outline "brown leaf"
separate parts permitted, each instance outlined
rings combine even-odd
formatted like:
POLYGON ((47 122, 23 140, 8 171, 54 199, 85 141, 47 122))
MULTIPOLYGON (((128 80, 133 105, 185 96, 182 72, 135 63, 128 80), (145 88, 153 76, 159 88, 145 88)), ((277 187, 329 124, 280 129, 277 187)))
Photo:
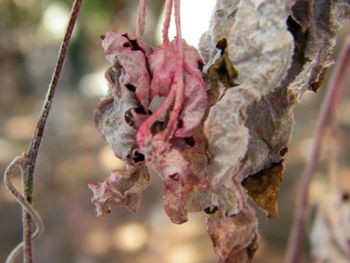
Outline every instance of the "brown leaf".
POLYGON ((203 128, 201 124, 194 132, 193 138, 194 142, 194 146, 184 150, 181 152, 183 156, 186 161, 190 162, 192 169, 195 174, 201 174, 203 171, 207 166, 209 162, 209 156, 207 152, 208 150, 208 144, 206 139, 203 133, 203 128))
POLYGON ((242 184, 248 191, 249 196, 258 204, 261 209, 265 211, 269 219, 276 217, 278 210, 278 194, 284 170, 284 162, 283 160, 280 162, 272 165, 272 167, 263 170, 257 173, 246 178, 242 183, 242 184))
POLYGON ((221 55, 208 69, 208 75, 212 78, 218 80, 222 82, 226 88, 235 86, 238 84, 235 84, 234 80, 238 75, 238 74, 232 63, 226 50, 225 51, 227 43, 225 38, 218 42, 216 47, 220 49, 221 49, 221 55))

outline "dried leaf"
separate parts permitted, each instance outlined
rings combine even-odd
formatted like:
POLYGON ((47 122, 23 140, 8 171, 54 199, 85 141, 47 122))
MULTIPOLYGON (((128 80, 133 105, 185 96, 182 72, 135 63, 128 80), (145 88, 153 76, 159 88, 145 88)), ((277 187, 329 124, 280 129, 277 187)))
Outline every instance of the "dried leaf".
MULTIPOLYGON (((263 144, 262 140, 251 137, 251 131, 247 126, 249 110, 266 95, 278 88, 291 64, 293 48, 293 39, 286 26, 287 16, 285 12, 285 1, 271 0, 262 2, 250 1, 217 1, 212 17, 210 30, 201 40, 205 42, 200 44, 200 49, 204 53, 203 58, 206 63, 205 67, 209 68, 215 62, 221 51, 211 44, 227 39, 227 45, 225 49, 231 61, 239 73, 236 80, 239 85, 232 89, 227 90, 222 97, 211 109, 205 122, 204 131, 208 139, 209 151, 212 158, 208 171, 213 189, 226 189, 231 187, 233 181, 240 182, 250 174, 255 173, 268 165, 271 161, 269 157, 269 147, 263 144), (250 159, 252 149, 258 150, 254 157, 250 159), (270 41, 276 38, 280 41, 270 41)), ((241 197, 230 203, 230 210, 238 210, 242 206, 236 201, 242 199, 241 197)), ((224 192, 229 195, 229 191, 222 191, 221 198, 228 201, 233 197, 224 196, 224 192)), ((264 114, 256 111, 256 118, 264 114)), ((242 189, 237 192, 244 192, 242 189)))
POLYGON ((167 180, 162 179, 163 191, 163 195, 164 209, 166 213, 169 217, 173 223, 180 224, 184 223, 184 222, 188 221, 187 215, 189 211, 189 205, 195 192, 194 189, 199 181, 194 176, 190 179, 184 181, 178 178, 180 177, 176 174, 167 180))
POLYGON ((134 213, 137 210, 141 202, 141 194, 149 184, 149 176, 146 168, 142 167, 136 168, 129 167, 125 169, 113 171, 110 177, 106 179, 103 183, 90 184, 89 187, 93 192, 93 196, 92 201, 96 206, 97 216, 101 216, 110 213, 112 206, 121 206, 125 207, 134 213))
POLYGON ((259 243, 259 235, 256 235, 255 237, 246 249, 236 252, 231 253, 225 261, 224 263, 236 263, 249 262, 253 262, 253 259, 256 251, 257 251, 259 243))
POLYGON ((148 56, 148 61, 152 77, 150 90, 152 98, 156 96, 164 97, 168 96, 173 80, 175 74, 176 66, 176 57, 173 55, 176 54, 176 48, 174 44, 176 42, 172 42, 172 44, 168 44, 161 46, 156 50, 148 56))
POLYGON ((350 236, 350 210, 349 193, 336 192, 331 194, 324 196, 322 200, 318 203, 316 216, 311 231, 311 239, 310 237, 313 258, 319 262, 334 262, 345 263, 349 261, 350 255, 350 248, 349 244, 350 236))
POLYGON ((128 91, 124 91, 124 93, 120 99, 116 96, 107 98, 101 101, 96 107, 94 113, 94 120, 97 128, 104 136, 109 145, 111 146, 116 156, 124 160, 129 156, 135 143, 135 139, 136 131, 132 124, 130 116, 128 113, 132 108, 137 107, 137 103, 133 97, 128 91))
POLYGON ((227 217, 224 212, 219 210, 212 215, 208 217, 207 221, 209 237, 211 237, 214 247, 215 252, 220 258, 220 262, 225 263, 232 263, 236 262, 243 263, 250 262, 255 250, 257 249, 257 241, 258 237, 257 230, 257 221, 253 208, 246 206, 238 215, 227 217))
POLYGON ((299 100, 303 92, 308 89, 317 91, 323 80, 327 70, 333 63, 333 59, 332 55, 335 47, 337 34, 345 21, 350 19, 350 6, 347 0, 342 0, 307 1, 313 4, 308 4, 307 12, 302 11, 304 6, 306 5, 305 1, 297 0, 291 11, 292 17, 289 19, 291 27, 291 32, 293 32, 296 44, 300 48, 296 50, 299 55, 294 57, 292 66, 285 83, 289 84, 288 89, 290 102, 294 103, 299 100))
POLYGON ((280 186, 282 179, 284 167, 284 160, 279 163, 273 164, 271 168, 264 169, 256 174, 250 176, 243 180, 242 184, 248 191, 249 196, 258 204, 261 209, 265 211, 270 219, 277 216, 278 208, 278 194, 280 186))
MULTIPOLYGON (((147 162, 147 166, 151 168, 158 173, 162 180, 163 190, 164 209, 172 221, 172 222, 180 224, 186 222, 189 203, 192 198, 194 186, 198 184, 198 179, 192 172, 189 163, 184 159, 179 151, 169 145, 167 149, 162 152, 156 152, 147 162)), ((163 146, 165 142, 160 142, 163 146)))
POLYGON ((207 104, 207 96, 204 82, 197 64, 201 61, 197 51, 183 42, 184 52, 184 61, 183 65, 184 79, 183 97, 177 93, 181 90, 179 86, 181 80, 177 79, 178 75, 178 66, 174 55, 177 51, 176 40, 169 43, 165 43, 153 53, 148 56, 150 68, 152 74, 151 91, 151 97, 158 96, 166 96, 165 100, 155 113, 150 116, 141 126, 137 134, 137 142, 140 148, 140 152, 144 154, 146 158, 146 165, 156 171, 162 179, 163 189, 163 195, 165 211, 173 222, 178 223, 184 223, 187 219, 187 212, 191 202, 194 191, 199 182, 198 178, 193 172, 190 163, 186 161, 182 155, 181 150, 194 143, 192 136, 196 128, 200 123, 206 110, 207 104), (182 100, 178 100, 177 97, 182 97, 182 100))
POLYGON ((141 47, 136 39, 126 34, 120 34, 110 30, 104 37, 102 43, 105 53, 106 58, 114 67, 122 69, 121 70, 118 75, 118 79, 114 80, 119 82, 121 86, 131 85, 134 88, 137 99, 146 110, 150 102, 149 95, 150 76, 146 62, 146 51, 149 52, 150 47, 141 47))
POLYGON ((140 123, 140 118, 133 120, 134 116, 131 111, 140 107, 140 103, 148 107, 148 96, 150 79, 146 65, 145 55, 135 40, 129 40, 126 35, 121 35, 110 30, 104 38, 102 44, 107 59, 113 66, 108 69, 105 75, 108 82, 109 89, 108 96, 99 103, 95 108, 94 117, 95 123, 98 129, 104 136, 106 140, 111 146, 116 156, 124 160, 129 157, 135 145, 136 128, 140 123))
MULTIPOLYGON (((180 41, 166 41, 154 51, 143 42, 128 35, 108 32, 103 42, 107 58, 113 66, 105 73, 109 84, 108 96, 98 104, 95 116, 96 125, 112 146, 116 155, 127 161, 129 170, 116 172, 103 183, 90 186, 94 193, 94 201, 100 214, 107 213, 112 205, 122 205, 134 211, 138 206, 141 192, 149 184, 148 174, 135 172, 135 162, 153 170, 162 178, 164 207, 167 214, 174 223, 187 222, 187 212, 202 211, 208 214, 208 231, 221 262, 250 262, 258 244, 257 221, 254 212, 247 204, 247 196, 251 196, 270 217, 276 216, 278 191, 282 178, 283 166, 282 157, 286 152, 293 125, 292 107, 306 89, 317 89, 332 61, 331 55, 335 41, 335 36, 342 23, 349 15, 349 7, 345 0, 306 1, 302 0, 217 0, 208 31, 203 34, 200 43, 201 60, 196 49, 182 42, 184 59, 180 59, 180 41), (155 97, 165 97, 162 103, 153 114, 147 109, 155 97)), ((166 6, 171 9, 172 0, 166 6)), ((163 32, 167 32, 166 22, 163 32)))
POLYGON ((188 147, 185 149, 181 151, 181 153, 185 160, 191 164, 192 170, 195 174, 200 175, 206 175, 204 170, 205 170, 209 163, 210 159, 210 158, 208 154, 208 145, 207 140, 204 135, 203 132, 203 127, 199 126, 194 132, 193 136, 191 137, 193 140, 193 144, 195 144, 191 147, 188 147))
POLYGON ((226 88, 235 86, 234 80, 237 76, 238 74, 232 63, 226 50, 227 43, 226 39, 222 39, 217 43, 216 47, 221 50, 221 54, 219 58, 215 61, 215 63, 210 66, 207 71, 210 77, 223 83, 226 88))
MULTIPOLYGON (((184 53, 184 83, 185 87, 184 92, 184 101, 182 107, 181 114, 178 120, 181 124, 181 127, 178 127, 175 132, 175 137, 187 137, 191 136, 196 126, 198 126, 202 119, 206 110, 207 104, 207 95, 204 81, 203 80, 198 65, 202 62, 197 50, 183 41, 184 53)), ((170 96, 170 88, 175 89, 176 81, 174 84, 174 80, 176 68, 176 58, 174 55, 176 52, 176 39, 168 44, 164 44, 151 54, 148 57, 150 68, 152 74, 151 93, 152 98, 155 96, 165 97, 170 96)))

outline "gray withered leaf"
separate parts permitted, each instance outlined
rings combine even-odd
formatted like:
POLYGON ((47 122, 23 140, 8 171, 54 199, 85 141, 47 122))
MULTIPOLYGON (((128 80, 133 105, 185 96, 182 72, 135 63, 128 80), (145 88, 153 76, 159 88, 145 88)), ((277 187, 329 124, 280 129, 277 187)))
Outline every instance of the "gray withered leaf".
POLYGON ((343 0, 302 1, 296 0, 294 6, 290 9, 291 16, 289 20, 289 27, 294 36, 295 42, 297 46, 292 65, 284 84, 288 85, 289 99, 291 104, 297 102, 300 98, 304 91, 309 89, 315 91, 319 88, 322 83, 328 68, 332 65, 334 61, 333 54, 336 43, 338 33, 345 21, 350 19, 350 6, 349 1, 343 0))
MULTIPOLYGON (((240 182, 250 173, 254 173, 264 168, 268 154, 268 147, 261 143, 256 144, 255 151, 263 155, 256 154, 254 160, 247 155, 251 140, 249 129, 246 125, 249 109, 264 96, 277 89, 284 77, 291 63, 293 51, 293 38, 286 26, 287 16, 285 9, 285 1, 279 0, 257 1, 231 1, 219 0, 216 4, 212 17, 209 31, 201 38, 200 50, 204 60, 206 70, 222 56, 221 49, 217 48, 217 43, 223 39, 227 39, 227 45, 225 49, 238 74, 234 82, 239 85, 228 89, 210 110, 204 126, 204 131, 208 139, 209 152, 213 158, 208 170, 213 188, 217 189, 231 187, 234 181, 240 182), (244 162, 249 162, 249 171, 245 168, 244 162), (274 39, 279 41, 270 41, 274 39)), ((234 195, 221 197, 227 200, 231 211, 239 211, 241 206, 239 202, 242 198, 234 195)), ((243 192, 240 185, 235 187, 233 191, 243 192)))
MULTIPOLYGON (((242 167, 243 173, 252 175, 256 174, 253 163, 260 158, 263 166, 257 173, 265 173, 266 169, 281 161, 282 157, 285 153, 291 134, 294 123, 292 110, 295 103, 298 102, 304 91, 308 89, 315 90, 319 87, 325 74, 327 68, 331 65, 333 60, 332 55, 338 31, 345 20, 349 18, 349 5, 342 1, 295 1, 296 3, 290 12, 291 16, 287 20, 288 28, 293 35, 295 44, 292 62, 287 74, 279 88, 262 97, 262 99, 254 103, 248 112, 248 118, 246 122, 246 126, 249 130, 250 136, 250 141, 247 154, 242 167)), ((252 196, 257 201, 257 194, 260 190, 260 196, 264 198, 257 202, 261 204, 268 203, 269 195, 263 195, 264 186, 252 196)), ((270 215, 275 214, 274 209, 270 211, 270 215)), ((273 183, 269 187, 274 188, 273 183)), ((273 178, 273 174, 269 175, 273 178)))
POLYGON ((110 31, 104 37, 102 45, 104 47, 106 58, 112 65, 105 73, 109 89, 107 97, 102 100, 96 107, 94 113, 95 124, 106 140, 111 146, 116 156, 124 160, 129 156, 134 147, 137 124, 134 120, 133 112, 132 110, 138 108, 142 103, 146 108, 149 102, 148 97, 150 78, 146 67, 145 56, 142 50, 137 44, 136 40, 128 40, 127 35, 123 35, 110 31))
POLYGON ((136 131, 131 122, 130 114, 127 113, 133 108, 137 108, 137 103, 133 96, 129 91, 125 91, 125 93, 119 98, 116 96, 107 97, 98 103, 94 111, 94 118, 95 124, 98 129, 104 136, 107 142, 112 148, 113 151, 116 156, 124 160, 128 157, 131 152, 135 142, 135 137, 136 131))
POLYGON ((150 102, 149 99, 149 95, 150 75, 147 66, 146 57, 152 50, 152 48, 148 46, 142 41, 138 42, 138 39, 128 34, 122 34, 112 31, 108 31, 104 37, 102 44, 105 54, 106 59, 113 65, 122 68, 122 72, 119 76, 119 82, 135 93, 137 99, 144 108, 147 108, 150 102))
MULTIPOLYGON (((321 83, 326 70, 331 64, 333 60, 332 55, 337 33, 342 24, 349 16, 349 5, 342 1, 297 1, 291 11, 291 15, 288 19, 287 24, 289 29, 293 35, 295 44, 292 63, 285 78, 279 88, 266 95, 259 101, 255 103, 248 112, 248 117, 246 125, 249 129, 251 139, 248 148, 248 152, 243 165, 244 173, 252 175, 256 174, 257 170, 252 170, 251 160, 264 159, 264 166, 258 173, 264 173, 267 169, 280 161, 286 150, 291 134, 294 123, 292 110, 295 103, 298 102, 304 91, 308 89, 316 90, 321 83)), ((268 204, 269 195, 263 195, 264 187, 259 190, 255 189, 255 194, 249 193, 262 207, 274 208, 262 204, 268 204), (264 199, 257 198, 257 194, 260 190, 260 195, 264 199)), ((265 189, 274 188, 273 178, 271 178, 271 185, 265 189)), ((268 214, 272 215, 275 214, 274 209, 268 214)), ((273 177, 274 173, 269 176, 273 177)))
MULTIPOLYGON (((264 165, 264 169, 280 161, 289 140, 293 126, 293 116, 292 112, 293 106, 298 101, 305 90, 317 90, 321 84, 326 71, 333 62, 333 53, 337 35, 345 20, 350 18, 350 9, 349 4, 344 1, 305 1, 297 0, 290 11, 290 15, 287 22, 288 28, 293 35, 295 44, 292 63, 285 78, 279 88, 264 97, 252 107, 248 114, 247 126, 250 130, 250 135, 257 141, 266 144, 268 151, 268 158, 264 165)), ((249 148, 255 149, 251 143, 249 148)))

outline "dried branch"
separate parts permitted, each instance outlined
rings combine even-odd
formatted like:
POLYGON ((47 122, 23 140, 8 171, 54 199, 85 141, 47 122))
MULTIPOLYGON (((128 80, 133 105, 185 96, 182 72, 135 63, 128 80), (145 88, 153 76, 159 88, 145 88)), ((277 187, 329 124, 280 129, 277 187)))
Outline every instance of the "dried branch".
POLYGON ((33 180, 33 176, 37 157, 47 120, 51 107, 57 85, 73 30, 76 22, 81 5, 83 0, 75 0, 73 4, 69 22, 59 52, 53 75, 46 94, 45 98, 30 146, 27 152, 20 157, 18 157, 7 167, 4 178, 5 184, 21 205, 23 210, 23 243, 19 244, 12 252, 9 257, 7 262, 11 262, 19 253, 23 247, 24 253, 23 262, 30 263, 33 261, 32 256, 32 239, 40 235, 43 229, 43 225, 39 216, 32 206, 33 180), (18 192, 9 181, 16 167, 20 167, 23 180, 23 195, 18 192), (32 236, 32 220, 36 225, 37 229, 32 236))
POLYGON ((293 263, 298 262, 299 254, 303 241, 308 202, 308 195, 311 181, 318 163, 321 144, 328 126, 330 119, 339 100, 340 95, 344 85, 342 85, 342 78, 348 66, 348 62, 350 59, 350 36, 348 36, 340 53, 334 70, 329 83, 321 108, 318 118, 315 130, 315 140, 312 148, 311 159, 306 165, 303 172, 302 180, 300 184, 300 192, 298 196, 292 229, 290 234, 285 262, 288 263, 293 263))

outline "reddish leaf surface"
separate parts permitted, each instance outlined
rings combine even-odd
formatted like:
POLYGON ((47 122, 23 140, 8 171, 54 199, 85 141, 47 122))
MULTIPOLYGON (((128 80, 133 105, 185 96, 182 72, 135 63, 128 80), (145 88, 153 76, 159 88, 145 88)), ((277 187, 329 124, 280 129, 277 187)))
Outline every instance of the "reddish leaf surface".
POLYGON ((146 167, 134 168, 130 167, 122 170, 117 170, 112 172, 111 176, 102 183, 89 184, 89 187, 93 193, 92 203, 96 204, 96 210, 98 216, 109 214, 113 206, 123 206, 133 212, 137 210, 140 205, 141 201, 141 194, 144 190, 149 184, 150 179, 146 167))

